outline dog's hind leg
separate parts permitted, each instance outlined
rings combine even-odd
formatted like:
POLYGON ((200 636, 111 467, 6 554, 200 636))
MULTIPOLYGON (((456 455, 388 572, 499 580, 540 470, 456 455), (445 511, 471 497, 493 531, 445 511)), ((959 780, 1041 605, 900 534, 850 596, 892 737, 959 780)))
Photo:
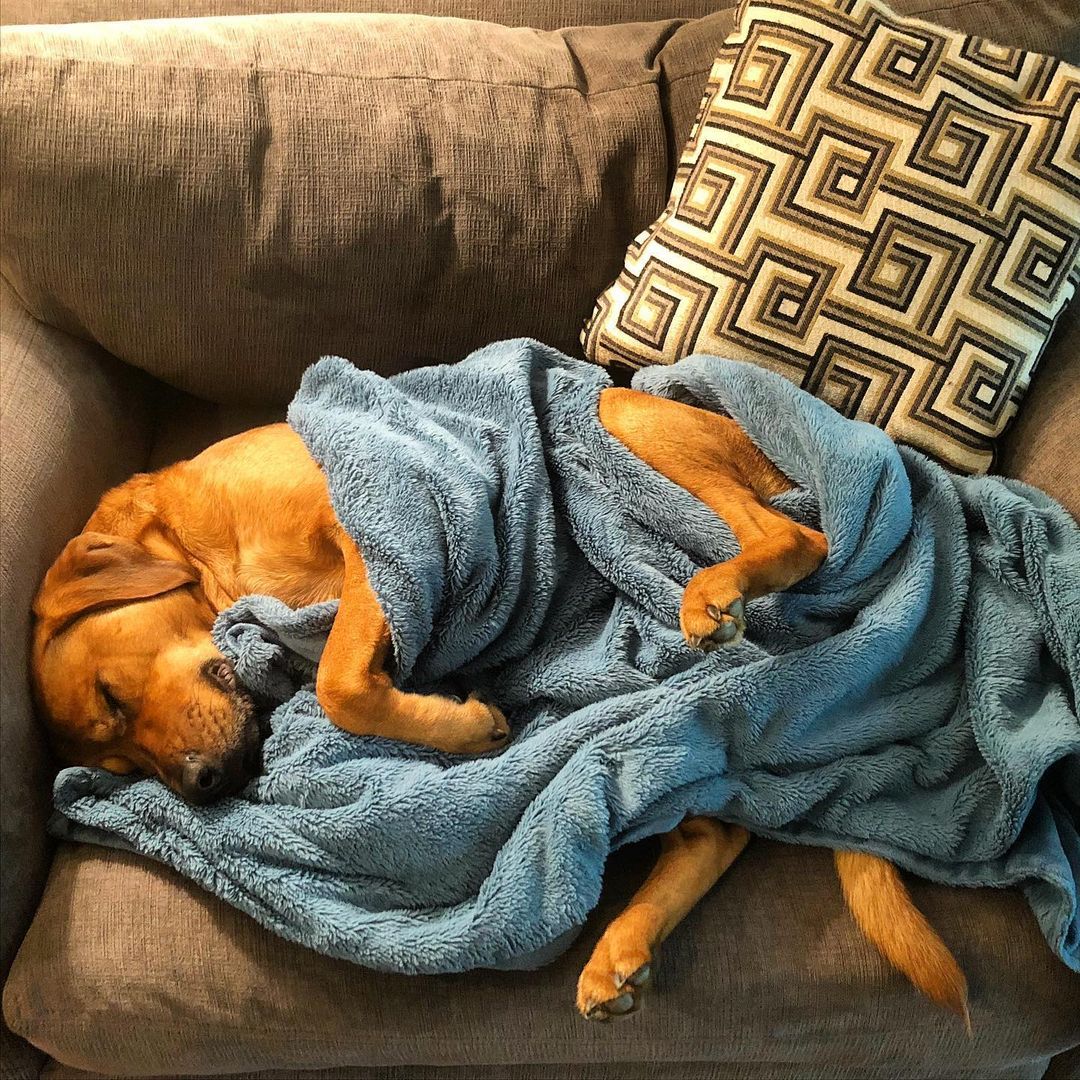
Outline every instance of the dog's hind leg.
POLYGON ((607 927, 579 978, 577 993, 577 1009, 588 1019, 603 1020, 633 1012, 639 1003, 639 993, 647 986, 655 970, 658 946, 740 854, 750 837, 743 828, 704 817, 690 817, 661 838, 662 852, 650 875, 622 913, 607 927))
POLYGON ((753 443, 732 418, 630 389, 608 388, 600 396, 599 416, 605 428, 645 463, 701 500, 727 522, 740 546, 739 555, 696 574, 686 588, 680 614, 681 629, 690 644, 705 648, 738 643, 745 628, 745 603, 760 596, 789 588, 816 570, 827 554, 828 544, 823 533, 804 527, 768 505, 767 500, 793 485, 753 443))
MULTIPOLYGON (((700 499, 727 522, 741 547, 738 556, 698 572, 686 587, 680 617, 684 636, 693 645, 735 644, 742 635, 745 602, 792 586, 815 571, 828 553, 824 534, 801 526, 769 506, 767 501, 793 485, 730 418, 629 389, 611 388, 601 393, 599 413, 604 427, 647 464, 700 499)), ((894 865, 874 855, 837 851, 836 865, 846 903, 861 930, 885 957, 929 997, 960 1015, 969 1027, 966 981, 955 959, 912 902, 894 865)), ((613 966, 602 949, 612 950, 605 934, 579 985, 579 1007, 604 1005, 603 1016, 634 1006, 634 980, 625 970, 632 962, 635 939, 632 922, 620 918, 608 929, 614 943, 630 957, 613 966), (624 978, 619 995, 605 1003, 598 996, 612 981, 612 970, 624 978)), ((682 913, 708 888, 692 886, 680 894, 686 903, 682 913)), ((686 864, 671 858, 668 869, 686 864)))

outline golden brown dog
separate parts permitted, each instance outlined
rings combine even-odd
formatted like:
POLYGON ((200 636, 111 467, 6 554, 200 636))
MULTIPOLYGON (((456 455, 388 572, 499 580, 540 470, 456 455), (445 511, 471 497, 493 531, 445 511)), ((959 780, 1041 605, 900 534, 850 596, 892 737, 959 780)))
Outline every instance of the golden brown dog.
MULTIPOLYGON (((279 423, 224 440, 194 458, 152 474, 141 474, 105 495, 82 534, 69 543, 47 574, 35 601, 32 670, 36 696, 60 754, 69 762, 151 774, 194 802, 206 802, 240 788, 258 767, 259 737, 252 704, 209 636, 216 614, 247 593, 270 594, 293 606, 340 597, 341 603, 318 670, 316 695, 332 722, 349 732, 384 736, 464 755, 488 751, 506 741, 510 729, 499 710, 484 702, 405 693, 394 686, 385 670, 391 638, 358 549, 337 523, 321 471, 291 428, 279 423)), ((826 538, 769 507, 768 500, 792 485, 729 418, 631 390, 611 387, 600 395, 600 419, 607 430, 647 464, 703 501, 729 524, 741 548, 738 556, 697 573, 685 591, 679 621, 689 643, 701 649, 733 644, 743 636, 745 603, 765 594, 788 588, 812 573, 827 555, 826 538)), ((736 858, 749 839, 744 829, 695 816, 664 837, 659 861, 626 910, 607 928, 580 977, 576 1005, 587 1018, 605 1018, 633 1010, 652 969, 657 946, 736 858)), ((836 865, 845 898, 859 926, 884 956, 932 998, 967 1018, 966 985, 957 963, 914 906, 892 864, 868 855, 837 851, 836 865)))

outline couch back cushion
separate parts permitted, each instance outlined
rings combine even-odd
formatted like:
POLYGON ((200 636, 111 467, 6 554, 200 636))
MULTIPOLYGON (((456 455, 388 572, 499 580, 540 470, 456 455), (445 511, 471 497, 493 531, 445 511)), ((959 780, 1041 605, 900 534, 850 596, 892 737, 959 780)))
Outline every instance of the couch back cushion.
POLYGON ((569 351, 595 294, 615 273, 625 241, 657 213, 666 196, 669 152, 659 51, 681 24, 675 21, 543 32, 454 19, 345 14, 10 28, 4 34, 2 270, 31 312, 192 393, 222 401, 288 400, 304 367, 325 352, 338 352, 386 374, 425 362, 453 360, 496 338, 527 334, 569 351))
POLYGON ((693 19, 734 4, 728 0, 342 0, 47 0, 6 0, 0 9, 0 25, 80 22, 308 12, 368 12, 418 14, 464 18, 545 29, 627 22, 646 22, 672 18, 693 19))
MULTIPOLYGON (((227 404, 280 404, 290 399, 303 368, 323 352, 339 352, 386 374, 425 362, 455 360, 492 339, 525 334, 576 353, 578 332, 599 290, 617 274, 626 245, 663 207, 677 154, 692 123, 712 61, 735 19, 730 0, 716 0, 716 12, 703 18, 543 32, 468 21, 400 15, 311 14, 5 28, 0 46, 3 86, 0 102, 0 269, 35 317, 79 335, 189 392, 227 404)), ((1001 26, 1018 45, 1067 54, 1070 19, 1053 0, 995 0, 956 9, 945 0, 895 0, 903 12, 927 14, 976 34, 1001 26)), ((520 7, 538 21, 560 14, 603 17, 605 0, 546 0, 520 7)), ((690 15, 697 0, 645 0, 624 6, 626 15, 665 10, 690 15)), ((497 0, 412 0, 426 10, 493 9, 497 0)), ((256 5, 263 0, 189 0, 200 12, 256 5)), ((85 0, 89 17, 102 17, 112 0, 85 0)), ((335 0, 334 6, 373 6, 376 0, 335 0)))

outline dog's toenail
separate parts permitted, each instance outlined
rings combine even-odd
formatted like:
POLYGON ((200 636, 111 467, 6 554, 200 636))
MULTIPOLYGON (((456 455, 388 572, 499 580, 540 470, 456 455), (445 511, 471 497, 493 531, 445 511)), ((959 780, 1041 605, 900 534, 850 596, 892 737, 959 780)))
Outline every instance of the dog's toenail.
POLYGON ((723 613, 716 605, 708 605, 706 611, 710 618, 717 622, 721 620, 723 613))

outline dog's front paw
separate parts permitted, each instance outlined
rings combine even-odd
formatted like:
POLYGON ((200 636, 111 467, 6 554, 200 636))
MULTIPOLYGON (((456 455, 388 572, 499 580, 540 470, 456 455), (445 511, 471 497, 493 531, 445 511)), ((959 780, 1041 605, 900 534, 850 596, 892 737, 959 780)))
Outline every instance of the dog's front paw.
POLYGON ((616 923, 605 933, 579 978, 576 1003, 578 1011, 587 1019, 597 1021, 609 1020, 631 1014, 639 1008, 641 994, 651 981, 656 961, 651 949, 636 936, 619 933, 616 923))
POLYGON ((712 567, 696 574, 685 590, 680 612, 680 624, 683 635, 690 646, 707 651, 721 647, 732 647, 741 641, 745 632, 745 603, 742 593, 728 580, 716 572, 722 567, 712 567))
POLYGON ((463 754, 477 754, 489 752, 505 745, 511 731, 505 716, 498 708, 472 695, 462 703, 447 698, 447 714, 432 742, 435 747, 450 753, 463 754))

